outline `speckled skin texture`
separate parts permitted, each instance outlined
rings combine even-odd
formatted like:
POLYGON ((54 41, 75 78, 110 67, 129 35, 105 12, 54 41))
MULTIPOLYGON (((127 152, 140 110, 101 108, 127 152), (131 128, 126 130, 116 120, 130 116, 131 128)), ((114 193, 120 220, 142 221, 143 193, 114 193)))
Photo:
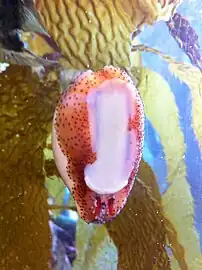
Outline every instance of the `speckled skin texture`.
MULTIPOLYGON (((138 91, 130 78, 125 72, 120 69, 109 66, 95 73, 91 72, 87 72, 76 78, 73 84, 63 93, 56 109, 53 127, 56 133, 56 138, 59 147, 63 153, 63 159, 66 158, 66 171, 63 178, 65 182, 70 189, 77 204, 77 207, 80 215, 85 221, 90 222, 103 223, 109 221, 115 217, 125 205, 126 201, 134 182, 134 177, 137 172, 142 152, 144 125, 144 117, 143 106, 138 91), (128 129, 134 131, 136 135, 136 154, 133 161, 133 169, 129 178, 127 185, 119 191, 113 194, 101 195, 88 188, 84 180, 84 170, 86 165, 91 164, 96 160, 96 153, 92 149, 92 137, 88 115, 86 99, 87 95, 91 89, 96 89, 102 82, 115 78, 120 79, 132 85, 133 85, 133 95, 131 95, 131 102, 134 107, 134 111, 128 123, 128 129)), ((56 156, 56 164, 61 162, 56 156)))

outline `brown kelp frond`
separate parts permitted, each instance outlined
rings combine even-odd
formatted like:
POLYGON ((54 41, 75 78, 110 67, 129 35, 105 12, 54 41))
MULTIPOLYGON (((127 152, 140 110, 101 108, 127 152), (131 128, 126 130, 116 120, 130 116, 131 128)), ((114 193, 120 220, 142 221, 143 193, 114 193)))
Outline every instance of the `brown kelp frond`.
MULTIPOLYGON (((167 247, 172 251, 172 253, 176 260, 176 265, 179 265, 181 268, 186 270, 187 264, 186 266, 185 257, 185 253, 184 249, 180 244, 178 240, 178 234, 176 230, 170 220, 164 215, 163 218, 165 226, 167 243, 167 247)), ((146 162, 142 162, 140 169, 139 176, 143 180, 145 185, 149 188, 152 193, 153 198, 155 198, 161 205, 162 203, 162 199, 156 179, 154 174, 151 168, 146 162)), ((172 260, 172 267, 173 265, 173 258, 172 260)), ((173 268, 171 269, 175 269, 177 268, 173 268)))
MULTIPOLYGON (((54 159, 46 159, 45 162, 45 167, 44 165, 46 174, 47 177, 58 176, 59 178, 59 174, 56 167, 54 159)), ((43 150, 47 151, 50 149, 45 149, 43 150)))
POLYGON ((161 76, 161 75, 146 68, 141 68, 139 76, 139 83, 138 87, 143 100, 146 116, 151 122, 160 138, 164 150, 168 173, 167 178, 169 187, 163 196, 162 201, 164 208, 164 213, 172 223, 178 234, 179 245, 182 245, 185 250, 185 260, 189 268, 194 259, 200 255, 199 238, 194 226, 194 203, 189 184, 186 179, 186 170, 184 158, 185 154, 185 146, 183 133, 180 127, 179 114, 174 95, 173 94, 168 84, 161 76))
POLYGON ((202 153, 202 119, 201 121, 202 115, 202 74, 200 70, 192 65, 187 63, 182 63, 178 62, 173 58, 155 49, 142 45, 137 45, 133 47, 133 49, 134 50, 149 52, 156 54, 166 61, 168 62, 170 70, 174 76, 175 76, 181 81, 188 85, 190 89, 191 94, 192 98, 192 126, 196 137, 199 143, 199 144, 201 151, 201 155, 202 153))
POLYGON ((118 249, 119 258, 118 265, 118 269, 161 269, 171 269, 169 258, 165 249, 166 243, 166 234, 163 217, 162 206, 156 199, 160 197, 158 193, 158 186, 154 183, 156 182, 154 174, 148 165, 142 161, 141 163, 139 172, 132 191, 125 208, 121 212, 119 216, 113 221, 107 225, 108 231, 115 244, 118 249), (142 180, 138 180, 139 177, 142 180))
POLYGON ((51 237, 48 223, 49 219, 47 201, 47 192, 44 186, 45 178, 43 168, 44 162, 43 151, 49 131, 49 125, 52 119, 57 94, 58 82, 41 83, 28 67, 16 66, 10 66, 5 71, 0 74, 0 125, 1 129, 0 136, 1 149, 0 154, 0 176, 1 174, 0 197, 0 269, 41 269, 48 270, 51 256, 51 237))

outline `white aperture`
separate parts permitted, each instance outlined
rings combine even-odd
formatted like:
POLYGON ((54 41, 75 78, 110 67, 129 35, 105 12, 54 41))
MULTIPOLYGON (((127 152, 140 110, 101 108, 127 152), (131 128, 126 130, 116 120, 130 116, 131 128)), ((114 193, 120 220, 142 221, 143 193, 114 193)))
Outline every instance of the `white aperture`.
POLYGON ((93 142, 93 150, 96 151, 96 161, 92 164, 87 165, 85 169, 85 181, 88 187, 99 194, 108 194, 117 192, 127 185, 132 168, 132 161, 127 159, 131 159, 131 154, 127 154, 130 149, 130 135, 128 129, 129 119, 129 115, 131 111, 131 85, 119 79, 113 79, 104 82, 96 89, 92 89, 89 94, 91 96, 87 98, 89 117, 90 124, 93 142))

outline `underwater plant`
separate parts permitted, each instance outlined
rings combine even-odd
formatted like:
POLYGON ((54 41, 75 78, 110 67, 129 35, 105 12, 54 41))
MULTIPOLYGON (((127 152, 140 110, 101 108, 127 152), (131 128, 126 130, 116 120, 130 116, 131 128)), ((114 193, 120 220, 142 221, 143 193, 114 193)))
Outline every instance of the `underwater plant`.
MULTIPOLYGON (((191 92, 192 112, 192 126, 199 146, 202 151, 202 123, 201 72, 196 65, 181 63, 158 50, 139 44, 138 35, 146 24, 152 25, 159 20, 164 20, 169 27, 177 6, 184 1, 157 1, 152 0, 106 1, 35 0, 34 12, 38 12, 36 19, 48 35, 33 28, 25 29, 21 26, 21 40, 31 54, 32 62, 28 61, 29 57, 23 47, 20 53, 13 48, 11 55, 6 61, 11 64, 0 75, 0 125, 1 129, 0 138, 1 147, 0 156, 1 195, 0 200, 0 269, 50 269, 51 265, 58 269, 51 259, 51 236, 49 221, 51 212, 53 223, 59 220, 62 210, 72 209, 76 212, 75 202, 72 206, 63 204, 65 187, 56 168, 50 139, 52 128, 54 112, 59 110, 61 100, 71 91, 75 74, 86 73, 90 69, 93 74, 107 66, 112 66, 116 70, 125 70, 127 76, 132 80, 139 91, 144 107, 145 118, 150 121, 159 137, 165 156, 168 187, 164 193, 160 192, 157 177, 149 164, 142 158, 134 184, 125 206, 114 220, 105 225, 87 224, 79 218, 76 229, 76 241, 77 255, 72 267, 68 262, 66 267, 76 269, 146 269, 202 269, 202 264, 199 237, 194 224, 194 201, 186 174, 186 166, 185 159, 186 147, 184 135, 180 126, 179 112, 174 95, 165 79, 159 74, 143 65, 141 52, 152 53, 166 61, 171 72, 188 86, 191 92), (51 197, 55 203, 48 205, 47 199, 51 197), (37 72, 43 68, 43 73, 37 72), (16 58, 20 54, 23 58, 16 58)), ((33 13, 27 4, 32 1, 17 1, 33 13)), ((65 252, 60 241, 59 250, 65 252)), ((0 53, 4 52, 9 48, 1 48, 0 53)), ((187 48, 183 39, 183 50, 187 48)), ((175 39, 178 35, 171 33, 175 39)), ((99 182, 92 182, 89 184, 99 184, 99 182)), ((199 54, 193 53, 192 58, 199 54)), ((5 61, 5 56, 0 60, 5 61)), ((119 180, 116 184, 123 183, 119 180)))

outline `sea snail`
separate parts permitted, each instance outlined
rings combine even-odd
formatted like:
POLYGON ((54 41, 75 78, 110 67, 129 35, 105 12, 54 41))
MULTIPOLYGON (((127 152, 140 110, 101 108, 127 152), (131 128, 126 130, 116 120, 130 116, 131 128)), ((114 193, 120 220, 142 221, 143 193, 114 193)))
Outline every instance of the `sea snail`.
POLYGON ((113 219, 120 211, 124 207, 134 182, 134 178, 138 170, 139 164, 141 159, 144 135, 144 114, 143 105, 138 91, 129 75, 124 71, 119 68, 111 66, 107 66, 97 72, 87 71, 77 76, 67 90, 63 92, 56 108, 53 121, 52 138, 52 142, 55 162, 62 179, 70 190, 75 200, 78 212, 81 218, 87 222, 100 223, 104 223, 113 219))

